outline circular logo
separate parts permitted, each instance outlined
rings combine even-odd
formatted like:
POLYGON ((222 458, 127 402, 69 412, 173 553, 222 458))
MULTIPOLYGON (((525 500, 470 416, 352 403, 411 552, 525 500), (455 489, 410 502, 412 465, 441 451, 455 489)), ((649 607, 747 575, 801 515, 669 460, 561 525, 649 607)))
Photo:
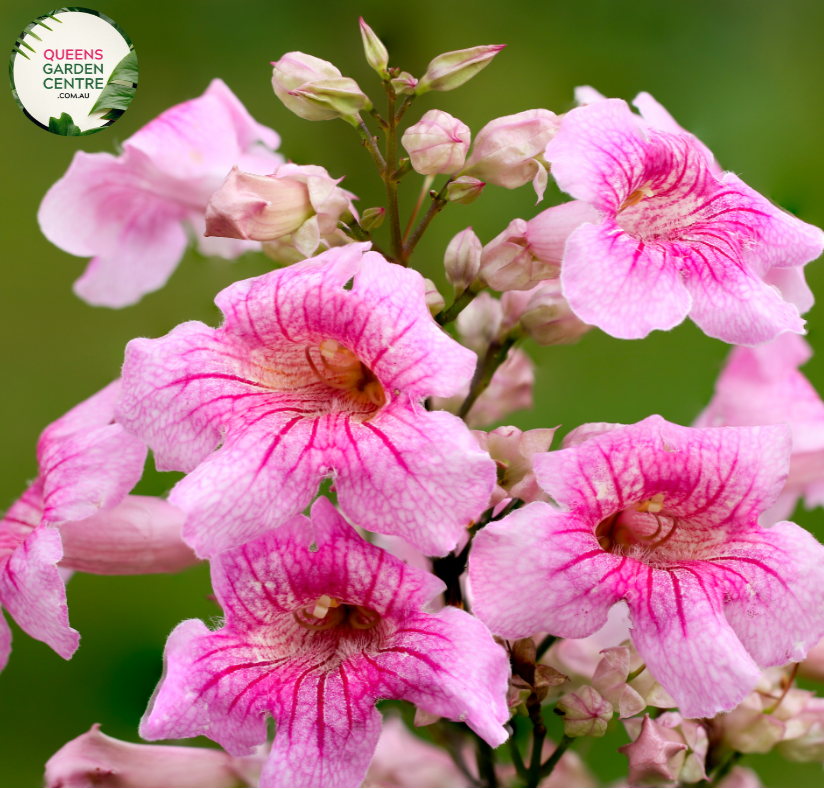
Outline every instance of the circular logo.
POLYGON ((12 51, 9 71, 13 95, 26 116, 40 127, 59 135, 77 136, 95 133, 112 124, 126 111, 136 91, 138 80, 138 62, 132 43, 123 30, 111 19, 96 10, 72 7, 54 10, 37 18, 25 28, 16 41, 12 51))

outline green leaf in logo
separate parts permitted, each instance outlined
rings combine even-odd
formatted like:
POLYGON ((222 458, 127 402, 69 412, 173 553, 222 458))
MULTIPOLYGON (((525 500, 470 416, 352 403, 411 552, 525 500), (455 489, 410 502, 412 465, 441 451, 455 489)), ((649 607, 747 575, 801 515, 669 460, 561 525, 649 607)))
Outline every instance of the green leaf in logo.
POLYGON ((118 64, 115 68, 108 82, 126 82, 137 86, 138 80, 138 63, 135 51, 131 50, 118 64))
POLYGON ((89 114, 102 109, 125 111, 129 106, 134 96, 138 80, 138 66, 136 53, 132 50, 119 62, 102 91, 89 114))
POLYGON ((75 124, 71 116, 64 112, 59 119, 52 117, 49 120, 49 131, 62 136, 81 136, 81 131, 75 124))

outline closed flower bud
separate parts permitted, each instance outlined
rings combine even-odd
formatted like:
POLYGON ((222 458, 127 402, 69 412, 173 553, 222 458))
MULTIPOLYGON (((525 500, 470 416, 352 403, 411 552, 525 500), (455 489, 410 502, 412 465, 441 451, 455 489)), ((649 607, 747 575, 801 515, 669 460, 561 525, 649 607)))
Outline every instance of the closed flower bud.
POLYGON ((449 183, 447 187, 447 201, 465 204, 470 204, 476 200, 481 194, 486 184, 482 181, 476 178, 468 176, 460 176, 449 183))
POLYGON ((368 231, 378 228, 383 224, 386 213, 386 209, 382 207, 374 207, 365 210, 363 213, 360 221, 360 225, 363 230, 368 231))
POLYGON ((297 51, 285 55, 278 61, 272 64, 274 68, 272 82, 275 93, 286 106, 297 115, 308 120, 325 120, 344 117, 351 118, 362 109, 372 106, 354 80, 342 77, 340 71, 329 62, 297 51))
POLYGON ((482 244, 470 226, 459 233, 450 241, 445 253, 445 263, 446 278, 455 290, 456 297, 465 292, 476 279, 480 268, 482 244))
POLYGON ((521 219, 514 219, 505 230, 485 246, 482 253, 479 277, 493 289, 501 292, 511 290, 529 290, 544 281, 558 276, 559 270, 557 265, 543 261, 535 256, 527 238, 527 223, 521 219))
POLYGON ((457 119, 445 112, 436 109, 426 112, 420 121, 403 132, 402 145, 409 154, 413 169, 420 174, 431 175, 444 173, 453 174, 463 167, 470 144, 471 135, 469 127, 457 119))
POLYGON ((656 722, 646 715, 641 725, 640 731, 633 742, 620 747, 618 751, 626 756, 629 762, 629 786, 659 785, 665 781, 669 782, 677 780, 684 762, 687 746, 676 733, 656 722))
POLYGON ((199 786, 222 787, 257 786, 266 755, 262 748, 253 756, 236 758, 221 750, 210 748, 138 744, 121 741, 103 734, 98 723, 90 731, 69 742, 50 758, 46 765, 46 787, 195 787, 199 786))
POLYGON ((220 189, 211 196, 206 211, 206 237, 213 236, 260 241, 273 240, 294 232, 314 213, 306 184, 291 179, 257 175, 243 172, 235 166, 220 189))
POLYGON ((430 63, 425 74, 421 79, 415 92, 420 95, 431 90, 446 91, 452 90, 462 85, 486 66, 496 54, 503 49, 506 45, 487 45, 442 54, 433 59, 430 63))
POLYGON ((433 316, 442 312, 445 306, 445 301, 442 295, 441 295, 432 281, 428 279, 424 279, 426 288, 425 295, 425 301, 430 312, 433 316))
POLYGON ((360 17, 359 21, 366 59, 370 66, 380 75, 382 79, 388 79, 388 54, 387 49, 368 24, 360 17))
POLYGON ((406 71, 402 72, 396 77, 390 80, 391 85, 395 91, 396 95, 414 94, 419 81, 406 71))
POLYGON ((260 176, 241 172, 235 167, 219 190, 212 195, 206 210, 206 236, 218 236, 268 242, 290 235, 292 245, 302 254, 307 257, 315 253, 323 238, 333 234, 341 217, 352 210, 351 201, 354 196, 339 187, 340 179, 332 179, 324 168, 311 165, 284 164, 269 176, 260 176))
POLYGON ((199 561, 190 547, 184 543, 181 534, 185 514, 160 498, 141 496, 128 496, 114 508, 100 510, 90 518, 64 523, 59 527, 64 551, 60 566, 64 568, 101 575, 123 575, 177 572, 199 561))
POLYGON ((473 430, 480 446, 496 461, 498 472, 497 484, 489 505, 494 506, 506 498, 517 498, 527 503, 534 501, 546 501, 549 497, 539 488, 533 468, 533 459, 535 454, 549 451, 556 429, 536 429, 523 432, 518 428, 511 426, 502 426, 488 433, 473 430))
POLYGON ((472 152, 466 164, 463 174, 475 176, 487 182, 513 190, 532 180, 540 201, 547 183, 547 169, 542 157, 547 144, 555 135, 561 123, 555 113, 543 109, 535 109, 496 119, 487 124, 477 135, 472 152))
POLYGON ((338 77, 303 85, 290 91, 290 96, 300 100, 324 113, 330 113, 332 118, 342 118, 351 122, 362 109, 371 109, 372 105, 368 98, 353 79, 344 77, 338 77))
POLYGON ((579 319, 572 311, 567 300, 562 296, 560 280, 551 280, 538 288, 529 301, 521 318, 521 324, 524 330, 540 345, 570 344, 575 342, 593 327, 579 319))
POLYGON ((613 715, 613 706, 590 686, 584 685, 574 692, 562 696, 556 704, 556 711, 563 715, 565 734, 570 737, 578 737, 587 736, 600 737, 605 734, 607 726, 613 715))
MULTIPOLYGON (((262 251, 272 260, 280 266, 287 266, 303 260, 310 256, 298 250, 294 243, 291 235, 271 241, 263 242, 262 251)), ((335 229, 331 234, 321 236, 317 250, 318 254, 334 247, 342 246, 356 242, 339 229, 335 229)))

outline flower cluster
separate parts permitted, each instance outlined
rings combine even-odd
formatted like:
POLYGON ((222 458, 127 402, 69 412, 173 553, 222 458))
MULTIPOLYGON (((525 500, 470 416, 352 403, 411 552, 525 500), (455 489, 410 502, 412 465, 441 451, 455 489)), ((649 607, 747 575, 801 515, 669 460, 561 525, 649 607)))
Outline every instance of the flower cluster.
MULTIPOLYGON (((814 676, 824 630, 824 546, 787 518, 802 495, 809 508, 824 503, 824 404, 797 368, 810 357, 801 316, 813 303, 802 269, 824 251, 824 233, 779 209, 727 171, 647 93, 629 105, 581 87, 578 107, 562 115, 539 108, 492 120, 477 133, 443 110, 431 109, 399 135, 401 121, 418 96, 456 89, 490 63, 503 47, 483 46, 438 55, 420 79, 391 66, 385 45, 361 19, 365 55, 389 97, 384 116, 355 81, 324 60, 294 51, 273 62, 273 91, 286 107, 307 120, 342 119, 359 133, 386 189, 387 205, 356 212, 351 194, 321 166, 282 163, 276 133, 256 122, 219 79, 201 97, 170 109, 126 141, 120 156, 81 153, 44 199, 39 218, 46 236, 70 253, 94 257, 75 291, 89 303, 121 308, 166 283, 192 233, 202 251, 227 257, 261 247, 279 267, 217 293, 221 325, 183 322, 164 337, 130 341, 120 379, 46 428, 37 447, 39 475, 0 522, 0 602, 24 630, 69 659, 80 638, 69 626, 65 584, 71 571, 109 574, 175 572, 205 558, 223 618, 213 630, 200 620, 182 621, 168 638, 163 676, 139 728, 148 742, 207 735, 226 751, 121 743, 93 729, 65 746, 46 765, 49 786, 238 784, 267 786, 592 785, 593 776, 569 746, 624 723, 630 786, 756 780, 735 764, 740 755, 776 749, 791 760, 824 759, 824 702, 794 685, 799 662, 814 676), (535 368, 522 344, 572 344, 594 328, 626 340, 676 326, 689 315, 707 335, 736 344, 711 403, 691 428, 651 416, 633 425, 594 423, 578 426, 553 450, 556 428, 482 430, 531 405, 535 368), (448 203, 472 203, 488 185, 513 189, 532 183, 540 202, 550 175, 573 200, 510 223, 486 244, 468 226, 445 249, 444 276, 454 290, 450 305, 411 263, 416 244, 448 203), (150 449, 158 470, 184 473, 166 499, 132 495, 150 449), (426 177, 406 234, 398 210, 398 184, 413 171, 426 177), (386 699, 414 705, 416 725, 429 727, 428 744, 375 706, 386 699), (550 743, 545 710, 562 717, 563 737, 550 743), (414 222, 437 175, 446 177, 417 226, 414 222), (372 235, 388 217, 389 249, 382 250, 372 235), (366 120, 387 136, 382 151, 366 120), (509 739, 509 759, 495 753, 509 739)), ((0 668, 10 653, 10 630, 0 618, 0 668)))

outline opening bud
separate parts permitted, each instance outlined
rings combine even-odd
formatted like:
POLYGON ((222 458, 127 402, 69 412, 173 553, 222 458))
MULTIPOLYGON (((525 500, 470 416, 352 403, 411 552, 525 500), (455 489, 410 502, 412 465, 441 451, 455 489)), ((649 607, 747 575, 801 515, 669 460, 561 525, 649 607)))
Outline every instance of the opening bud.
POLYGON ((243 172, 235 166, 222 186, 210 198, 206 211, 206 236, 262 241, 273 240, 292 233, 314 214, 307 185, 291 179, 257 175, 243 172))
POLYGON ((498 54, 506 45, 486 45, 445 53, 438 56, 431 61, 425 74, 418 84, 416 91, 417 95, 421 95, 431 90, 444 91, 449 91, 461 86, 486 66, 496 54, 498 54))
POLYGON ((572 344, 594 327, 580 320, 574 313, 561 292, 560 280, 552 280, 538 288, 529 301, 521 318, 521 324, 524 330, 540 345, 572 344))
POLYGON ((382 207, 374 207, 365 210, 362 215, 360 223, 363 230, 367 231, 367 232, 380 227, 384 221, 386 213, 386 209, 382 207))
POLYGON ((338 221, 348 212, 352 211, 351 199, 355 196, 338 186, 341 179, 332 179, 324 168, 310 165, 283 164, 270 176, 262 176, 241 172, 236 166, 219 190, 210 197, 206 212, 206 235, 269 242, 289 236, 291 245, 306 258, 313 255, 323 240, 336 234, 338 221))
POLYGON ((527 236, 527 223, 521 219, 514 219, 505 230, 485 246, 482 253, 479 278, 496 291, 527 290, 535 287, 545 280, 557 277, 559 272, 558 266, 535 257, 527 236))
POLYGON ((447 279, 454 289, 456 298, 462 294, 474 281, 477 277, 481 262, 482 245, 472 228, 468 227, 456 235, 450 242, 446 249, 444 262, 447 279))
POLYGON ((587 736, 600 737, 605 734, 607 726, 613 715, 613 706, 606 700, 591 686, 583 685, 577 691, 562 696, 556 704, 556 713, 563 715, 565 734, 570 737, 578 737, 587 736))
POLYGON ((560 120, 554 113, 544 109, 535 109, 496 119, 487 124, 477 135, 472 152, 466 164, 463 174, 475 176, 495 185, 513 189, 532 181, 540 202, 547 184, 547 170, 543 155, 547 144, 554 136, 560 126, 560 120))
POLYGON ((442 295, 440 294, 435 285, 430 279, 424 279, 426 289, 425 294, 425 301, 430 312, 433 316, 442 312, 445 307, 445 301, 442 295))
POLYGON ((390 80, 392 86, 398 96, 414 93, 419 81, 406 71, 398 73, 398 76, 390 80))
POLYGON ((468 176, 460 176, 449 183, 447 187, 447 201, 465 204, 471 204, 481 195, 486 183, 476 178, 468 176))
POLYGON ((329 62, 300 52, 292 52, 285 55, 278 61, 272 64, 274 68, 272 82, 275 93, 292 112, 307 120, 326 120, 342 117, 354 123, 354 116, 361 110, 371 108, 372 104, 353 79, 342 77, 341 72, 329 62))
POLYGON ((366 59, 370 66, 379 74, 382 79, 389 79, 388 66, 388 53, 387 49, 368 24, 360 17, 359 21, 366 59))

